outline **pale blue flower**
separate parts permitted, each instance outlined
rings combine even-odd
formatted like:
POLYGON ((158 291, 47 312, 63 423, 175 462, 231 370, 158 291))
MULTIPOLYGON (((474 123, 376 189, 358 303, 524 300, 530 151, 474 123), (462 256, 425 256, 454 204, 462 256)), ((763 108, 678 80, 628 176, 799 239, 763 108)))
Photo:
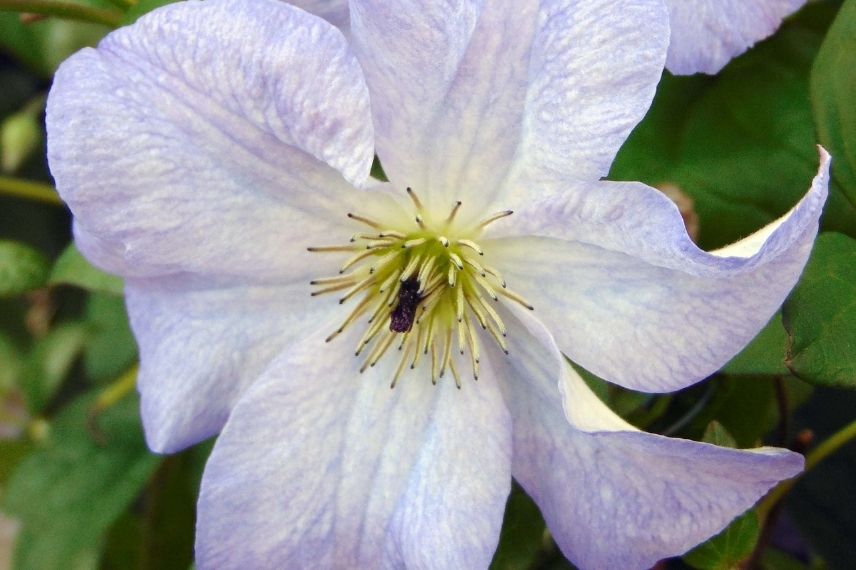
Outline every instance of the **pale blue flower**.
POLYGON ((512 475, 534 497, 563 553, 583 568, 646 568, 662 557, 681 553, 720 530, 780 480, 800 472, 802 456, 781 449, 735 450, 639 432, 607 409, 565 361, 560 351, 612 382, 641 390, 664 391, 688 386, 718 369, 756 334, 788 294, 809 255, 827 189, 827 154, 807 196, 785 217, 725 250, 705 254, 688 239, 677 208, 656 190, 637 183, 600 182, 620 145, 650 105, 669 45, 666 6, 650 0, 458 1, 353 0, 348 40, 328 22, 275 0, 213 0, 166 6, 69 59, 58 71, 48 104, 49 159, 59 190, 74 212, 76 243, 95 264, 125 277, 128 310, 140 345, 142 414, 149 445, 158 452, 173 452, 222 431, 207 467, 199 503, 197 561, 200 568, 485 568, 496 546, 512 475), (368 176, 375 151, 392 182, 382 185, 368 176))

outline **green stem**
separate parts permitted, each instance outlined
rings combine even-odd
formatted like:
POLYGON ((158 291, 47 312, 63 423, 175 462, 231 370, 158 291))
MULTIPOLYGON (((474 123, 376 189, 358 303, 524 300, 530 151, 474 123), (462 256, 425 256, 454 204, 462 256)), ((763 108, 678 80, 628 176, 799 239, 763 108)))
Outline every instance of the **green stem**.
POLYGON ((121 10, 126 11, 136 5, 136 0, 109 0, 110 2, 121 10))
MULTIPOLYGON (((808 472, 824 459, 848 443, 856 438, 856 420, 827 439, 806 456, 804 473, 808 472)), ((776 505, 793 487, 799 478, 795 478, 783 482, 774 489, 762 500, 757 509, 761 521, 765 521, 770 512, 776 505)))
POLYGON ((72 20, 101 24, 113 28, 120 26, 122 21, 122 14, 116 11, 95 8, 77 3, 58 0, 0 0, 0 11, 7 11, 39 14, 72 20))
POLYGON ((49 185, 41 183, 23 180, 11 177, 0 176, 0 195, 5 195, 18 197, 41 202, 62 207, 63 203, 54 189, 49 185))

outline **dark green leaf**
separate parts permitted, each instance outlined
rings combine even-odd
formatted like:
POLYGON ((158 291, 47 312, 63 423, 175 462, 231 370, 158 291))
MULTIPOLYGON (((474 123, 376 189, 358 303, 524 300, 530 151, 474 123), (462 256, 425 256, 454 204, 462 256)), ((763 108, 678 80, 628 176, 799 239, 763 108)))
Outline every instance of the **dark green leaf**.
POLYGON ((691 551, 684 556, 684 561, 694 568, 701 570, 731 570, 737 568, 740 563, 751 555, 758 541, 760 528, 756 512, 752 510, 745 513, 736 519, 721 533, 691 551))
POLYGON ((802 279, 783 307, 783 321, 790 338, 786 363, 793 373, 807 382, 838 387, 856 388, 856 241, 841 234, 825 233, 818 238, 802 279))
POLYGON ((47 279, 49 272, 49 264, 46 258, 36 250, 26 245, 17 242, 2 240, 0 244, 0 297, 16 296, 43 286, 47 279))
MULTIPOLYGON (((818 167, 817 142, 809 99, 809 76, 813 60, 822 41, 826 24, 834 15, 834 7, 820 3, 804 9, 797 19, 785 25, 775 37, 751 50, 713 78, 675 78, 665 75, 651 111, 622 148, 610 174, 611 178, 640 180, 655 185, 671 182, 693 198, 700 221, 700 244, 707 249, 723 246, 749 234, 779 217, 795 205, 808 189, 818 167)), ((825 228, 856 235, 856 209, 833 183, 824 219, 825 228)))
POLYGON ((34 413, 42 411, 59 388, 83 349, 88 333, 87 325, 79 323, 66 323, 58 326, 52 330, 43 338, 38 340, 31 352, 27 355, 22 377, 22 387, 27 397, 30 410, 34 413))
POLYGON ((785 364, 785 356, 787 341, 787 335, 782 323, 781 314, 777 313, 765 327, 748 346, 723 367, 722 372, 731 375, 758 375, 781 376, 790 374, 785 364))
POLYGON ((87 340, 84 355, 84 367, 88 378, 98 381, 113 379, 129 368, 137 357, 137 346, 130 328, 123 298, 94 293, 89 296, 86 305, 86 320, 90 328, 90 334, 87 340))
POLYGON ((5 510, 23 523, 15 554, 15 568, 21 570, 69 567, 69 562, 84 553, 97 549, 106 531, 138 494, 161 459, 148 453, 142 436, 136 396, 127 398, 102 414, 97 422, 101 444, 87 428, 88 411, 94 400, 92 395, 77 400, 63 411, 52 426, 46 446, 21 463, 10 481, 5 494, 5 510))
POLYGON ((542 552, 544 541, 545 524, 537 507, 524 491, 515 485, 508 500, 498 548, 491 565, 491 570, 523 570, 531 568, 542 552))
POLYGON ((849 0, 844 3, 830 28, 815 60, 811 75, 811 91, 814 116, 820 141, 832 154, 834 158, 832 169, 833 176, 852 204, 856 204, 856 72, 856 0, 849 0))
POLYGON ((77 286, 87 290, 117 295, 122 295, 124 286, 120 278, 102 271, 94 267, 84 258, 75 245, 70 244, 56 262, 51 272, 49 280, 49 284, 63 284, 77 286))

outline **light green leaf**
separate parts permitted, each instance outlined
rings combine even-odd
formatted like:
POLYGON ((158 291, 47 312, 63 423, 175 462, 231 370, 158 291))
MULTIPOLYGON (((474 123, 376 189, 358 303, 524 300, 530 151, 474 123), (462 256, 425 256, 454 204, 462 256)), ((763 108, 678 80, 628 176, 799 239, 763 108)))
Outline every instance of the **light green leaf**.
POLYGON ((800 378, 813 384, 851 388, 856 388, 856 240, 840 234, 824 233, 818 239, 801 281, 783 306, 783 321, 790 338, 786 363, 792 372, 800 378))
POLYGON ((683 558, 686 563, 699 570, 731 570, 739 568, 739 564, 751 555, 758 541, 760 529, 756 511, 752 510, 745 513, 736 519, 722 532, 686 554, 683 558))
POLYGON ((46 282, 49 272, 49 264, 47 259, 38 251, 26 245, 14 241, 0 240, 0 297, 15 296, 42 287, 46 282))
POLYGON ((9 482, 4 499, 4 510, 21 520, 23 525, 17 544, 14 567, 19 570, 36 570, 68 567, 68 561, 77 559, 99 547, 107 530, 135 498, 161 459, 147 452, 141 431, 137 397, 129 397, 99 416, 97 423, 101 441, 97 442, 87 427, 88 411, 94 400, 93 394, 77 400, 63 411, 52 425, 47 445, 22 462, 9 482))
POLYGON ((50 274, 49 283, 53 285, 64 284, 80 287, 87 290, 115 295, 123 295, 124 282, 118 277, 109 274, 93 266, 86 260, 73 243, 64 251, 56 262, 50 274))
POLYGON ((833 155, 832 175, 852 204, 856 204, 856 71, 856 0, 847 0, 843 5, 828 32, 815 61, 811 74, 811 94, 815 120, 820 141, 833 155))
POLYGON ((50 402, 82 351, 88 335, 87 325, 80 323, 65 323, 54 328, 43 338, 39 339, 27 357, 22 376, 22 387, 27 397, 29 408, 32 413, 38 413, 50 402))
POLYGON ((709 423, 703 436, 702 441, 724 447, 737 448, 737 443, 734 438, 722 424, 714 420, 709 423))

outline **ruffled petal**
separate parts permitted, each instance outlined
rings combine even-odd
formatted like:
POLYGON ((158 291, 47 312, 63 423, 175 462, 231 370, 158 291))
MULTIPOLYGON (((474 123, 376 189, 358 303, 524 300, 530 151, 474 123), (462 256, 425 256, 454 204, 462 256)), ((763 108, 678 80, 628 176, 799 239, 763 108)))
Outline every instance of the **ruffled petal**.
POLYGON ((290 274, 308 244, 329 235, 347 207, 365 196, 350 186, 366 182, 373 155, 373 137, 367 89, 359 66, 341 33, 324 21, 279 1, 211 0, 166 6, 107 36, 96 49, 86 49, 68 59, 58 71, 49 98, 47 116, 49 162, 60 193, 72 209, 80 229, 108 246, 90 249, 97 265, 123 275, 150 276, 184 272, 249 277, 258 281, 277 281, 290 274))
POLYGON ((504 378, 505 394, 514 422, 513 475, 539 506, 551 532, 565 555, 581 569, 619 568, 631 570, 649 568, 660 559, 681 554, 724 528, 731 520, 749 508, 777 482, 795 475, 803 468, 803 457, 784 449, 733 450, 687 440, 667 438, 634 430, 600 403, 577 374, 564 361, 546 329, 530 315, 518 313, 518 319, 509 319, 509 336, 513 351, 506 368, 494 368, 494 354, 487 365, 504 378), (558 383, 562 386, 567 415, 563 413, 558 383))
POLYGON ((589 180, 604 175, 623 140, 648 109, 663 67, 668 41, 668 15, 660 0, 513 0, 434 2, 422 0, 352 0, 351 7, 352 37, 371 91, 378 153, 389 179, 401 186, 411 186, 443 208, 456 199, 499 200, 510 171, 548 168, 589 180))
POLYGON ((637 183, 597 183, 580 192, 565 192, 563 185, 542 185, 543 193, 497 227, 514 236, 481 242, 512 288, 520 292, 534 305, 537 316, 550 328, 563 352, 590 371, 610 381, 634 389, 654 392, 675 390, 697 382, 719 369, 754 337, 777 310, 798 279, 810 253, 818 227, 818 220, 827 195, 829 156, 821 149, 821 167, 807 195, 785 216, 742 241, 714 253, 702 252, 690 241, 676 206, 658 191, 637 183))
POLYGON ((665 0, 669 11, 672 32, 666 65, 672 73, 683 75, 699 72, 714 74, 721 70, 732 58, 742 53, 757 42, 771 35, 777 30, 783 19, 798 10, 807 0, 665 0))
POLYGON ((204 475, 199 502, 196 559, 200 569, 275 568, 487 568, 497 543, 506 499, 510 488, 510 420, 497 384, 486 379, 457 390, 449 378, 433 387, 425 374, 407 377, 392 391, 389 387, 391 365, 383 360, 360 377, 353 353, 336 341, 325 345, 322 334, 313 334, 278 358, 235 408, 214 449, 204 475))
POLYGON ((233 287, 211 288, 210 284, 201 285, 187 278, 149 280, 131 279, 126 282, 126 300, 132 326, 140 348, 141 365, 137 385, 142 397, 142 417, 148 444, 156 452, 171 453, 192 445, 219 432, 240 395, 263 371, 274 357, 303 336, 307 327, 315 328, 328 319, 333 308, 329 302, 310 301, 305 283, 276 287, 233 287))

